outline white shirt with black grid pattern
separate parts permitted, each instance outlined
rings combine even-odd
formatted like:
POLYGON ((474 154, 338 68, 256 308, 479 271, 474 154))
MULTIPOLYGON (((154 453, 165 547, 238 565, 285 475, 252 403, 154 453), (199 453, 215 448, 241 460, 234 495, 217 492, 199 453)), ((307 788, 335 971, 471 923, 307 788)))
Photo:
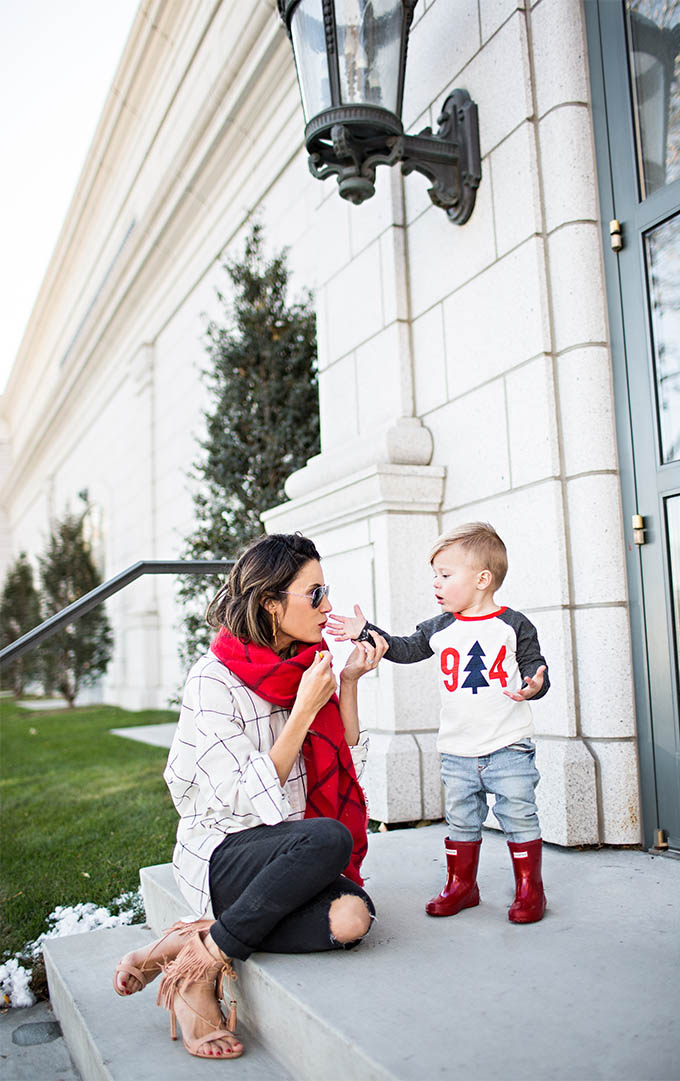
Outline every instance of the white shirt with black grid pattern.
MULTIPOLYGON (((258 826, 303 818, 306 804, 306 771, 301 751, 285 784, 281 785, 273 762, 268 753, 286 723, 290 711, 266 701, 247 687, 211 653, 206 653, 191 669, 186 684, 177 728, 171 747, 164 776, 180 818, 172 864, 177 883, 193 914, 208 918, 212 916, 208 877, 210 856, 227 834, 258 826)), ((368 752, 368 735, 362 735, 358 744, 350 748, 358 779, 362 774, 368 752)))

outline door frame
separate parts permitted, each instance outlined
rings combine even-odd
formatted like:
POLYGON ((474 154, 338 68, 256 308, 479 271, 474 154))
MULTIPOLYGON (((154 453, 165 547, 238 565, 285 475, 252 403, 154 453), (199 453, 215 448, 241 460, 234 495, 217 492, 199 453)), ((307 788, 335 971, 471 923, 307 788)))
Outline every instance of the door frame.
POLYGON ((592 108, 601 221, 601 232, 613 376, 616 432, 623 513, 633 670, 633 680, 641 790, 640 795, 644 847, 653 848, 659 816, 650 684, 649 634, 644 603, 641 549, 633 542, 632 517, 639 509, 631 412, 629 396, 639 374, 629 373, 629 359, 624 331, 623 296, 624 286, 620 276, 619 257, 610 246, 609 221, 615 219, 613 169, 619 177, 624 169, 637 185, 637 168, 632 118, 628 120, 627 138, 616 140, 610 133, 605 87, 604 32, 608 34, 607 47, 626 59, 626 64, 620 64, 622 101, 630 97, 623 17, 615 16, 624 38, 612 39, 614 24, 613 8, 619 13, 622 7, 607 0, 584 0, 587 49, 590 72, 592 108))

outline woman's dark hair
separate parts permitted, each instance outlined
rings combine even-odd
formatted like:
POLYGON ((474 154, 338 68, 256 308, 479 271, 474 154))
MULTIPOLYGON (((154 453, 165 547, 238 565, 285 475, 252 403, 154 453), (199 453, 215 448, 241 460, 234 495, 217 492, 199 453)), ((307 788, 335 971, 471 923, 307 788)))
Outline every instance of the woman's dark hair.
POLYGON ((215 628, 224 627, 242 641, 271 647, 273 639, 272 617, 262 605, 266 599, 280 599, 281 592, 287 589, 305 564, 313 560, 321 560, 314 543, 298 533, 263 536, 254 541, 243 551, 231 571, 228 579, 210 603, 207 613, 207 622, 215 628))

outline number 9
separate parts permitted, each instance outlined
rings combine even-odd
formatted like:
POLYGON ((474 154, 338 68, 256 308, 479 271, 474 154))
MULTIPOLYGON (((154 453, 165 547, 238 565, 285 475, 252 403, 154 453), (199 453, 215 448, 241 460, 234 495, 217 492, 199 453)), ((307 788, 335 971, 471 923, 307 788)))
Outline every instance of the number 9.
POLYGON ((448 647, 442 651, 440 661, 442 673, 450 679, 444 679, 444 686, 448 691, 452 692, 456 690, 458 686, 458 678, 460 655, 458 651, 452 647, 448 647))

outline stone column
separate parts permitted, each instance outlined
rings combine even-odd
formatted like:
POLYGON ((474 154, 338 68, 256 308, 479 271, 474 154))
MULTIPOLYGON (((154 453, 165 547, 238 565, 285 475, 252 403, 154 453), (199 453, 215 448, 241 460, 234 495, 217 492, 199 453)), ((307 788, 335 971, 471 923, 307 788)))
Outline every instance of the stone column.
MULTIPOLYGON (((432 607, 426 554, 436 536, 445 469, 431 464, 432 434, 414 414, 413 362, 408 297, 402 183, 397 170, 381 170, 377 177, 377 196, 363 207, 347 207, 332 190, 320 207, 318 229, 338 239, 327 264, 328 279, 317 292, 321 434, 322 452, 289 478, 286 489, 291 500, 262 516, 268 532, 301 531, 314 539, 322 555, 336 611, 352 613, 352 603, 360 603, 367 616, 395 633, 409 633, 432 607)), ((371 818, 394 822, 442 816, 441 795, 434 741, 438 710, 434 685, 427 663, 407 669, 387 663, 360 684, 361 725, 371 732, 371 751, 365 779, 371 818)))

